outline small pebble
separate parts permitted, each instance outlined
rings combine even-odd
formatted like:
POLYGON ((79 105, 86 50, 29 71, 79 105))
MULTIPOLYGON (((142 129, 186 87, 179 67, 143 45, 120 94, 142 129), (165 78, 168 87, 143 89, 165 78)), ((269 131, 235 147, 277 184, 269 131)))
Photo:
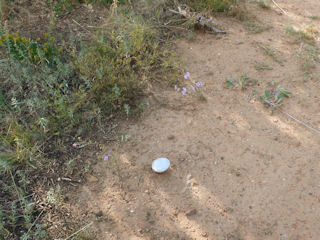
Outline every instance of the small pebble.
POLYGON ((186 212, 186 216, 191 216, 196 214, 197 212, 197 210, 195 209, 190 209, 192 210, 189 210, 186 212))
POLYGON ((168 138, 168 140, 172 140, 176 137, 173 135, 169 135, 168 138))
POLYGON ((208 237, 208 233, 204 232, 200 235, 203 237, 208 237))
POLYGON ((88 182, 97 182, 98 180, 98 178, 94 176, 91 175, 87 177, 88 182))

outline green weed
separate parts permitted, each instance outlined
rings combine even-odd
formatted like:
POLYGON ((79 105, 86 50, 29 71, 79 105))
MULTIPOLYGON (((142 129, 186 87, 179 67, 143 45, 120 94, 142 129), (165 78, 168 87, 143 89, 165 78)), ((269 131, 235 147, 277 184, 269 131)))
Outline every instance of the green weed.
POLYGON ((229 78, 224 82, 227 88, 230 88, 232 86, 237 87, 239 86, 241 90, 245 90, 248 86, 251 86, 257 83, 258 81, 258 80, 253 78, 249 78, 247 75, 247 73, 243 73, 239 78, 239 79, 237 83, 233 78, 229 78))
POLYGON ((260 96, 259 99, 262 103, 266 104, 267 107, 272 107, 272 110, 276 110, 277 106, 278 108, 282 102, 283 99, 289 97, 289 96, 291 93, 292 92, 288 90, 283 88, 278 88, 278 90, 276 91, 272 91, 266 90, 264 96, 260 96))
POLYGON ((245 73, 241 75, 239 79, 239 85, 241 90, 247 89, 245 88, 248 86, 250 86, 255 84, 259 81, 256 79, 247 77, 247 73, 245 73))
POLYGON ((275 61, 279 63, 283 63, 284 61, 284 59, 280 57, 279 56, 277 52, 273 49, 267 46, 261 45, 260 46, 264 51, 265 54, 272 57, 274 60, 275 61))
POLYGON ((235 86, 236 84, 234 79, 232 78, 228 78, 224 83, 226 87, 226 88, 230 88, 231 86, 235 86))

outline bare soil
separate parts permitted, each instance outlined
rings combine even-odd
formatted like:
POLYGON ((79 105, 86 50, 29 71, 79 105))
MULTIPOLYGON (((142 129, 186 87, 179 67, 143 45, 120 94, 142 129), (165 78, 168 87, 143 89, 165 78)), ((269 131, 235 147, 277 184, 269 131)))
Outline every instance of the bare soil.
POLYGON ((130 136, 129 140, 112 146, 106 141, 98 155, 99 160, 86 182, 76 193, 70 193, 69 199, 74 213, 93 221, 92 227, 98 239, 163 239, 266 240, 270 239, 317 240, 320 235, 320 148, 320 136, 277 110, 273 113, 257 100, 257 95, 263 95, 266 89, 272 90, 280 86, 292 91, 292 96, 284 100, 282 110, 320 130, 319 95, 320 77, 319 64, 309 72, 307 79, 298 53, 301 46, 300 42, 292 43, 292 38, 285 33, 285 27, 292 26, 303 29, 312 22, 317 45, 319 46, 320 20, 308 18, 320 14, 320 2, 315 0, 278 0, 278 4, 289 14, 280 14, 280 10, 273 5, 270 10, 263 10, 252 3, 248 5, 249 11, 256 15, 261 22, 273 28, 258 34, 249 34, 241 23, 233 19, 217 19, 228 33, 224 36, 215 36, 207 34, 198 34, 194 40, 179 40, 176 45, 183 60, 185 69, 191 74, 191 79, 184 83, 189 86, 190 82, 203 81, 202 92, 207 101, 202 101, 190 94, 184 95, 173 90, 155 92, 142 119, 128 127, 122 126, 122 134, 130 136), (243 90, 225 87, 224 82, 228 77, 238 78, 244 73, 259 80, 258 84, 243 90), (151 171, 151 162, 158 157, 167 157, 171 162, 171 167, 165 174, 157 174, 151 171), (284 62, 278 64, 260 48, 261 43, 275 49, 284 62), (256 62, 266 62, 271 64, 273 69, 260 72, 255 69, 256 62), (104 160, 104 156, 112 149, 110 160, 104 160))

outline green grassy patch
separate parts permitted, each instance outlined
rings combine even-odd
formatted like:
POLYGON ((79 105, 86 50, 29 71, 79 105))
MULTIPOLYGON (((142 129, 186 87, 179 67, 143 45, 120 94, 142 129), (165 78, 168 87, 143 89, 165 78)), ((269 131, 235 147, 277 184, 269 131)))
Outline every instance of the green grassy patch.
POLYGON ((246 21, 244 22, 245 28, 249 33, 254 34, 260 33, 270 29, 271 27, 258 21, 246 21))
POLYGON ((308 73, 313 69, 315 68, 317 63, 319 64, 320 62, 319 52, 318 48, 312 45, 307 44, 303 44, 300 53, 299 51, 299 55, 302 61, 302 69, 308 73))
POLYGON ((293 27, 292 26, 288 26, 286 29, 286 33, 291 36, 294 40, 294 42, 305 42, 310 44, 314 44, 314 36, 313 29, 314 28, 310 27, 305 30, 307 31, 297 30, 293 27))
POLYGON ((47 34, 36 39, 28 38, 17 32, 13 33, 3 29, 0 33, 0 190, 4 205, 0 209, 0 239, 16 238, 29 239, 45 239, 46 226, 41 223, 43 205, 49 204, 53 209, 59 202, 60 190, 53 186, 48 190, 47 197, 30 206, 33 197, 27 198, 39 181, 36 176, 48 178, 48 172, 54 172, 60 176, 64 173, 72 174, 72 169, 76 167, 83 172, 79 162, 74 161, 74 151, 91 144, 90 141, 70 140, 77 136, 82 136, 96 128, 103 129, 102 119, 106 119, 110 116, 123 116, 128 117, 143 110, 145 103, 145 97, 151 85, 169 86, 179 80, 180 63, 169 43, 160 39, 167 36, 141 18, 127 15, 116 14, 106 29, 99 31, 93 31, 87 41, 70 42, 66 50, 58 44, 52 35, 47 34))

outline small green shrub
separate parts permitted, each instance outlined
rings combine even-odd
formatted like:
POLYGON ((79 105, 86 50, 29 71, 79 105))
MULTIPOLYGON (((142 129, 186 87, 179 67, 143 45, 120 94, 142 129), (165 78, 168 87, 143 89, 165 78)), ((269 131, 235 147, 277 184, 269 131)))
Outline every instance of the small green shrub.
POLYGON ((54 40, 48 33, 44 34, 43 44, 40 43, 40 38, 36 41, 20 36, 18 31, 17 33, 8 33, 0 34, 0 48, 5 48, 12 57, 16 60, 27 60, 33 63, 37 64, 41 61, 46 63, 50 65, 55 65, 55 59, 61 56, 62 48, 58 49, 55 45, 54 40))
POLYGON ((155 30, 144 24, 131 19, 121 18, 117 25, 116 30, 110 32, 104 31, 97 34, 96 39, 83 48, 76 60, 75 66, 86 80, 89 85, 88 90, 89 97, 93 99, 102 108, 103 112, 108 113, 127 106, 125 110, 127 113, 128 105, 135 107, 140 103, 140 99, 151 82, 155 82, 168 84, 168 79, 165 79, 163 73, 168 76, 177 73, 178 64, 172 51, 164 49, 159 43, 157 35, 155 30))
MULTIPOLYGON (((48 46, 33 40, 25 41, 16 34, 7 36, 2 43, 2 49, 0 61, 0 195, 5 197, 5 202, 9 204, 9 208, 0 209, 0 239, 44 239, 45 233, 41 224, 35 223, 35 219, 39 216, 38 206, 29 204, 25 198, 29 193, 28 186, 32 183, 31 176, 36 170, 37 173, 51 164, 55 164, 57 160, 53 158, 47 159, 51 155, 57 156, 60 151, 54 139, 60 139, 69 134, 73 134, 81 129, 89 129, 88 125, 95 119, 96 104, 87 100, 86 87, 84 82, 78 81, 71 64, 63 61, 58 54, 49 53, 47 57, 41 54, 38 62, 30 52, 30 44, 34 42, 37 52, 48 46)), ((53 42, 47 37, 53 49, 57 49, 53 42)))

